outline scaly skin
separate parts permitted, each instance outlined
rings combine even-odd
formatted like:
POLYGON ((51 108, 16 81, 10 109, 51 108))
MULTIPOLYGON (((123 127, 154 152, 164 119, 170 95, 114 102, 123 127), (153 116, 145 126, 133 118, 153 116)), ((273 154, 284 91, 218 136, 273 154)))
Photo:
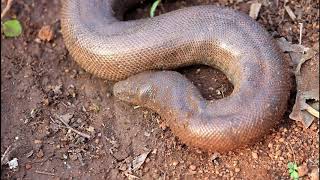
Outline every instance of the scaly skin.
POLYGON ((61 17, 62 31, 65 43, 75 61, 79 63, 81 67, 99 77, 111 80, 118 80, 129 79, 115 83, 114 92, 115 96, 125 101, 147 107, 159 113, 168 123, 173 132, 185 143, 209 151, 228 151, 247 144, 254 143, 265 134, 278 122, 285 112, 290 89, 289 70, 288 63, 282 59, 281 54, 268 33, 260 25, 245 14, 226 8, 220 8, 212 6, 196 6, 171 12, 152 18, 129 21, 120 21, 118 17, 131 5, 138 1, 86 0, 67 0, 63 2, 61 17), (234 91, 230 96, 212 103, 202 98, 198 90, 183 76, 175 72, 169 71, 155 72, 149 70, 170 69, 193 64, 202 64, 218 68, 223 71, 234 85, 234 91))

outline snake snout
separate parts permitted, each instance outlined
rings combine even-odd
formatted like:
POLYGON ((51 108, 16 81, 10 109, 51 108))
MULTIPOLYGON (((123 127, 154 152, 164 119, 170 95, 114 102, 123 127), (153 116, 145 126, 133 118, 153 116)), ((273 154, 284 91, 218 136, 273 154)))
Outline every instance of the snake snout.
POLYGON ((132 100, 133 93, 134 95, 134 90, 132 85, 127 81, 120 81, 115 84, 114 83, 113 92, 114 96, 120 99, 120 100, 129 101, 131 98, 132 100))
POLYGON ((145 75, 141 74, 142 75, 137 75, 138 79, 129 78, 126 80, 118 82, 114 85, 113 90, 114 96, 121 100, 126 101, 132 103, 142 103, 151 99, 153 94, 153 89, 152 82, 149 82, 148 79, 144 79, 145 75))

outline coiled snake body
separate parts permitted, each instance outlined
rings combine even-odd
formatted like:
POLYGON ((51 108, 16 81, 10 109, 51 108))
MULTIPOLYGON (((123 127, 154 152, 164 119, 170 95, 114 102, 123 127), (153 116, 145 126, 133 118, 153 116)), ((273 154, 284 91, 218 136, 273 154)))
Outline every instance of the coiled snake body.
POLYGON ((230 9, 211 6, 196 6, 174 11, 152 18, 128 21, 121 21, 121 17, 126 9, 140 0, 127 0, 122 1, 110 0, 65 0, 62 6, 61 20, 63 37, 66 45, 72 57, 87 71, 99 77, 111 80, 124 80, 114 84, 114 95, 122 100, 149 108, 159 113, 161 117, 165 119, 175 135, 185 143, 209 151, 217 151, 221 152, 231 150, 243 145, 255 142, 270 130, 279 120, 285 112, 290 89, 288 64, 283 60, 277 47, 269 35, 260 25, 245 14, 230 9), (213 102, 206 101, 192 83, 188 81, 185 77, 174 71, 150 71, 170 69, 194 64, 201 64, 215 67, 223 71, 234 86, 234 90, 230 96, 213 102))

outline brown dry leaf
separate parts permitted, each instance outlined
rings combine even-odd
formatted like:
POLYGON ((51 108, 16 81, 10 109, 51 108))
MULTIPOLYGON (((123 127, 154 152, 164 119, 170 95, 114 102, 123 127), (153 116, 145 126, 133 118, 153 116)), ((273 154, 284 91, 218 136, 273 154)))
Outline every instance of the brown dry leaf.
POLYGON ((316 168, 312 169, 311 173, 309 173, 310 180, 319 180, 319 168, 318 167, 314 167, 316 168))
POLYGON ((305 47, 302 45, 297 44, 293 44, 289 42, 283 37, 276 39, 277 41, 277 43, 280 48, 283 52, 290 52, 303 53, 305 51, 305 47))
MULTIPOLYGON (((309 111, 308 113, 308 109, 311 108, 315 110, 311 105, 307 104, 306 100, 314 100, 319 101, 319 93, 318 89, 313 89, 313 90, 305 92, 299 93, 297 93, 295 104, 292 111, 290 115, 289 114, 290 119, 296 120, 297 121, 301 121, 304 125, 304 126, 308 128, 312 123, 315 118, 309 111)), ((316 110, 319 112, 319 109, 316 110)))
POLYGON ((143 153, 135 158, 133 159, 132 164, 132 170, 134 171, 140 168, 145 161, 147 157, 150 152, 150 151, 143 153))
POLYGON ((128 177, 129 180, 140 179, 139 177, 134 175, 127 172, 124 173, 126 177, 128 177))
POLYGON ((54 86, 51 87, 53 92, 55 93, 53 94, 60 95, 62 94, 62 84, 54 86))
POLYGON ((261 5, 263 4, 256 2, 254 3, 252 3, 250 7, 250 9, 249 16, 253 18, 253 19, 257 19, 259 12, 261 8, 261 5))
MULTIPOLYGON (((317 109, 311 105, 307 104, 307 100, 314 100, 319 101, 319 93, 318 88, 314 88, 310 87, 306 81, 312 81, 312 77, 309 77, 310 73, 301 74, 300 69, 301 71, 302 64, 314 57, 318 53, 312 49, 299 44, 292 44, 282 37, 277 40, 278 45, 283 52, 289 53, 292 62, 294 66, 294 73, 296 78, 297 88, 297 93, 296 97, 295 104, 289 117, 294 120, 299 121, 303 123, 305 127, 309 127, 312 123, 315 118, 319 116, 319 109, 317 109)), ((316 83, 318 82, 313 82, 316 83)))
POLYGON ((94 103, 92 103, 88 108, 88 110, 94 112, 94 113, 98 113, 100 110, 100 109, 99 105, 98 105, 94 103))
POLYGON ((299 178, 300 177, 302 177, 308 174, 308 168, 306 164, 305 163, 301 165, 298 167, 299 178))
POLYGON ((44 41, 51 41, 53 38, 53 31, 49 25, 46 25, 42 27, 38 33, 38 38, 44 41))
POLYGON ((317 52, 312 49, 299 44, 292 44, 289 42, 283 37, 277 39, 277 43, 280 48, 283 52, 288 52, 295 67, 295 74, 298 75, 300 74, 301 65, 315 56, 317 52))
POLYGON ((284 7, 290 18, 294 21, 296 18, 296 16, 289 6, 287 6, 285 5, 284 7))
MULTIPOLYGON (((310 48, 307 48, 305 52, 306 53, 300 54, 300 57, 295 56, 297 59, 294 61, 299 61, 296 67, 295 72, 296 75, 300 75, 300 71, 302 64, 306 62, 308 60, 309 60, 315 56, 317 52, 310 48)), ((290 57, 293 59, 293 56, 290 57)))
POLYGON ((89 128, 86 128, 87 131, 92 133, 95 132, 95 128, 91 126, 87 127, 89 128))
POLYGON ((71 113, 66 113, 68 114, 61 115, 60 118, 62 120, 67 124, 69 124, 70 121, 73 116, 73 114, 71 113))

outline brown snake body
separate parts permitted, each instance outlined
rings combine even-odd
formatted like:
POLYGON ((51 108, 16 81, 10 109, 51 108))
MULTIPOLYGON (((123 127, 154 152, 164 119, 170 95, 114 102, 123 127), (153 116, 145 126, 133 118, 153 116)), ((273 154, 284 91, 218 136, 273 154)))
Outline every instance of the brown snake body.
POLYGON ((270 130, 280 119, 285 112, 290 88, 288 63, 282 59, 280 52, 269 35, 260 25, 245 14, 226 8, 222 8, 211 6, 198 6, 181 9, 152 18, 128 21, 121 21, 121 17, 126 9, 139 1, 128 0, 124 1, 108 0, 65 0, 62 6, 61 20, 63 37, 66 45, 72 57, 87 71, 99 77, 111 80, 119 80, 128 79, 114 84, 114 95, 122 100, 149 108, 159 113, 165 120, 174 133, 186 144, 210 151, 224 151, 231 150, 243 145, 255 142, 270 130), (213 102, 206 101, 192 83, 178 73, 171 71, 162 71, 154 72, 149 70, 170 69, 193 64, 202 64, 218 68, 225 73, 234 86, 234 90, 230 96, 213 102))

